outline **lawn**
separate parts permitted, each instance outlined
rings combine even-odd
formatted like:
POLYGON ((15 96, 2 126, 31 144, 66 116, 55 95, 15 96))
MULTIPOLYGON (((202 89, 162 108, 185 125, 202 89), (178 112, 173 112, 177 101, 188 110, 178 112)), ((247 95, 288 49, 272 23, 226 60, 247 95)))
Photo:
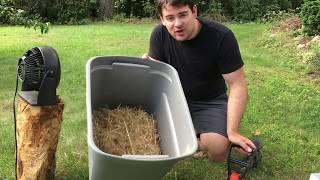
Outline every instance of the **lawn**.
MULTIPOLYGON (((248 179, 308 179, 310 172, 320 172, 320 143, 319 139, 320 133, 320 89, 318 85, 308 78, 294 56, 294 48, 289 47, 281 48, 262 48, 263 44, 266 42, 272 45, 276 41, 267 41, 266 26, 261 24, 248 24, 236 25, 232 24, 228 26, 234 31, 239 43, 245 64, 250 96, 246 112, 241 125, 241 132, 250 137, 257 135, 264 141, 263 154, 263 160, 260 166, 248 175, 248 179)), ((15 87, 15 71, 18 58, 27 50, 36 46, 48 45, 56 49, 60 57, 62 72, 58 93, 65 102, 64 118, 58 146, 56 179, 88 179, 86 132, 85 81, 85 65, 89 58, 95 56, 105 56, 118 55, 139 57, 147 51, 149 36, 155 24, 149 23, 140 24, 100 23, 95 24, 76 26, 51 26, 49 34, 41 35, 32 29, 26 29, 22 27, 10 27, 0 26, 0 124, 0 179, 13 179, 15 166, 13 115, 12 104, 15 87)), ((211 163, 204 159, 196 159, 190 158, 180 162, 163 179, 192 179, 196 180, 217 179, 226 179, 226 163, 219 164, 211 163)))

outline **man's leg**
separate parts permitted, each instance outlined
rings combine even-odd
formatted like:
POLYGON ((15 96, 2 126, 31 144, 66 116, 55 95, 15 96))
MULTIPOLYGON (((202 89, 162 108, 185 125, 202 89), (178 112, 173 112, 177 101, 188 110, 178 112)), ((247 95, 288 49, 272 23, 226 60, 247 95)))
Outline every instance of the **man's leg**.
POLYGON ((215 162, 223 162, 227 157, 229 151, 230 145, 230 143, 228 139, 224 136, 217 133, 203 133, 201 134, 200 135, 200 142, 199 140, 200 149, 206 153, 208 157, 209 160, 215 162))
POLYGON ((209 160, 216 162, 221 162, 225 160, 227 156, 229 151, 230 143, 227 137, 227 97, 224 93, 214 99, 206 101, 193 101, 189 100, 188 103, 193 122, 197 135, 200 148, 199 156, 196 153, 195 157, 199 157, 204 153, 208 156, 209 160))

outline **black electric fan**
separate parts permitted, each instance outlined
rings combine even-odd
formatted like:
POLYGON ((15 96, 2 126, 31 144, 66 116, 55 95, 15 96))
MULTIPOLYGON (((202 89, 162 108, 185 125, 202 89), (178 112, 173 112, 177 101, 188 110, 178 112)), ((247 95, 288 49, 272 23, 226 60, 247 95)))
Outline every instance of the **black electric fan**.
POLYGON ((61 74, 59 58, 57 52, 53 48, 46 46, 41 47, 36 47, 29 50, 19 59, 17 71, 19 79, 22 81, 21 91, 19 92, 19 96, 27 102, 32 105, 39 106, 43 106, 54 105, 58 103, 58 99, 56 95, 56 89, 59 84, 60 80, 60 74, 61 74))
MULTIPOLYGON (((36 106, 44 106, 55 105, 59 102, 56 93, 56 89, 59 84, 61 72, 59 58, 57 53, 52 47, 44 46, 41 47, 36 47, 29 50, 18 60, 16 86, 13 103, 14 119, 15 134, 16 162, 16 169, 17 167, 17 146, 16 119, 15 100, 18 88, 18 77, 22 82, 21 90, 18 95, 28 103, 28 104, 36 106)), ((16 170, 16 180, 17 178, 17 168, 16 170)))

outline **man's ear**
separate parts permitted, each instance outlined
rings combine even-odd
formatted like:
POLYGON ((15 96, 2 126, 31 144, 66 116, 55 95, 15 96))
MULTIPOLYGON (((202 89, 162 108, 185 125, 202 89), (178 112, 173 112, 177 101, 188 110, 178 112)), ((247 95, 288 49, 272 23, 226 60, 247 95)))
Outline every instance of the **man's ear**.
POLYGON ((159 15, 161 22, 164 26, 166 26, 165 22, 162 16, 163 15, 159 15))
POLYGON ((196 18, 197 16, 197 12, 198 14, 197 10, 197 6, 195 4, 192 9, 192 13, 196 18))

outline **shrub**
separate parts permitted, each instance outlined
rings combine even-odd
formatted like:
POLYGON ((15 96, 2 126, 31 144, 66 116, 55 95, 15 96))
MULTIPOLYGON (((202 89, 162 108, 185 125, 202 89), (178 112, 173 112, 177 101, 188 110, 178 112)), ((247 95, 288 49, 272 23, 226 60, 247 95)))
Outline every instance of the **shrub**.
POLYGON ((303 2, 303 0, 291 0, 292 7, 293 9, 300 8, 303 2))
POLYGON ((115 3, 115 9, 118 15, 119 14, 125 14, 126 17, 135 17, 139 18, 148 17, 155 17, 156 13, 155 5, 153 0, 116 0, 115 3))
POLYGON ((266 13, 272 11, 276 11, 274 12, 280 11, 280 7, 277 1, 278 0, 259 0, 259 8, 261 12, 261 14, 262 16, 266 14, 266 13))
POLYGON ((291 1, 287 0, 278 0, 278 5, 279 3, 280 10, 287 10, 292 8, 292 4, 291 1))
POLYGON ((259 2, 256 0, 234 0, 233 7, 233 19, 237 21, 244 22, 253 21, 259 18, 261 15, 259 8, 259 2))
POLYGON ((300 14, 304 26, 303 30, 306 34, 311 35, 312 35, 316 34, 320 32, 320 0, 305 0, 303 5, 302 6, 300 14))
POLYGON ((83 20, 89 16, 91 12, 91 7, 90 0, 74 0, 70 1, 60 0, 15 0, 15 6, 26 11, 29 17, 31 16, 38 15, 46 21, 55 22, 63 24, 81 24, 83 20))
POLYGON ((48 21, 47 23, 42 22, 42 19, 37 15, 35 15, 31 18, 27 16, 24 10, 14 8, 13 5, 14 4, 10 1, 0 1, 0 24, 17 25, 24 25, 24 26, 29 28, 32 27, 36 30, 39 28, 42 34, 45 33, 47 33, 49 29, 49 25, 48 21))
POLYGON ((311 47, 311 48, 310 52, 305 54, 304 59, 307 63, 311 64, 315 70, 320 71, 320 45, 318 44, 313 44, 311 47))
POLYGON ((215 0, 211 0, 209 4, 208 8, 205 13, 205 17, 206 16, 211 19, 221 22, 226 21, 227 19, 224 15, 222 4, 222 3, 215 0))
POLYGON ((275 11, 269 11, 262 17, 262 21, 264 22, 268 22, 272 23, 280 21, 283 21, 289 18, 289 17, 296 16, 296 14, 295 14, 291 11, 286 11, 279 10, 275 11))
POLYGON ((56 17, 54 15, 51 17, 55 17, 55 19, 49 19, 53 22, 56 18, 56 21, 63 24, 83 24, 83 20, 87 18, 88 18, 90 10, 89 11, 90 5, 88 0, 76 0, 70 1, 60 0, 56 0, 57 2, 54 7, 53 12, 57 12, 56 17))
POLYGON ((18 10, 14 8, 12 3, 9 1, 0 1, 0 24, 8 24, 10 25, 21 24, 21 22, 25 15, 25 12, 22 10, 18 10))

